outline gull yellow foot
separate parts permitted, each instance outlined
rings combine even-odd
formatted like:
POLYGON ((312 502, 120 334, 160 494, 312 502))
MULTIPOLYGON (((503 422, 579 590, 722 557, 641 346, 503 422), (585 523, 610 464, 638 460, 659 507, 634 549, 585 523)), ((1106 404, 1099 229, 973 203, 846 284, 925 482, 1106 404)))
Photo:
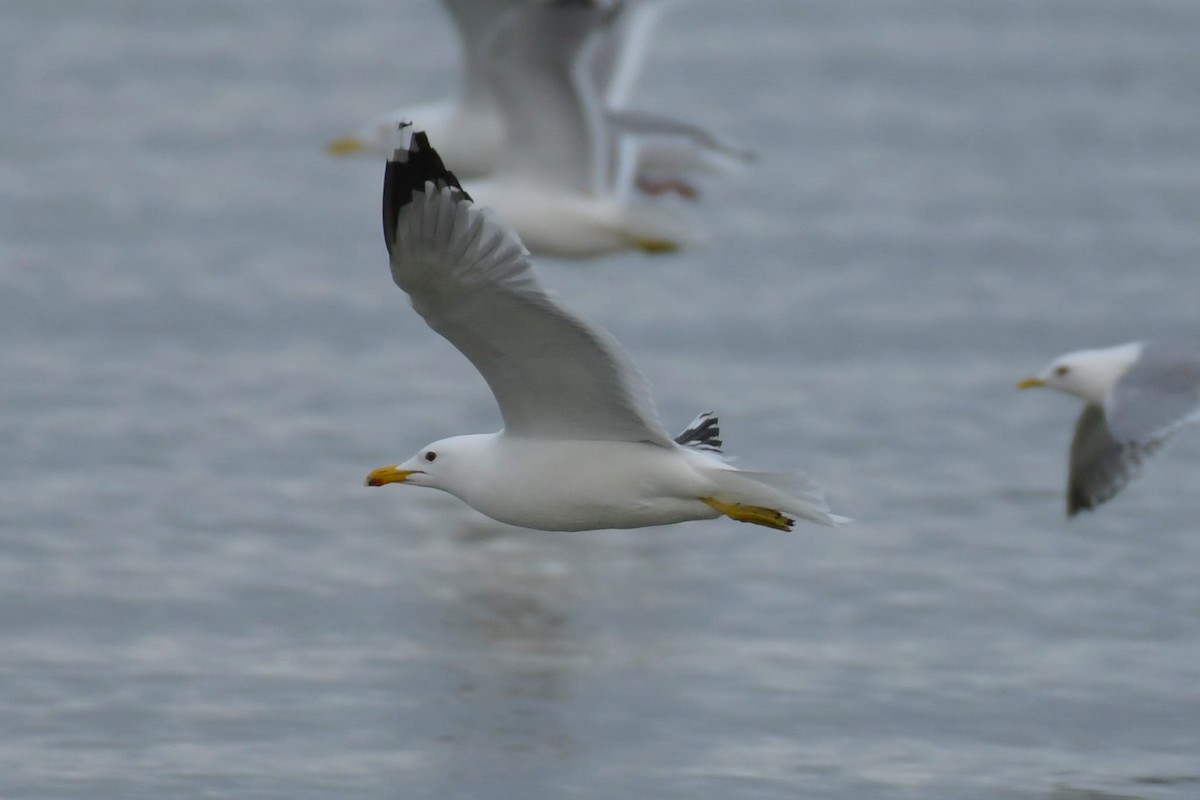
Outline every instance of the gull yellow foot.
POLYGON ((764 507, 734 503, 726 503, 710 497, 700 497, 700 501, 736 521, 755 524, 783 531, 791 531, 795 520, 776 510, 764 507))
POLYGON ((654 254, 671 253, 676 252, 679 248, 679 243, 670 240, 634 237, 631 240, 635 247, 647 253, 654 254))

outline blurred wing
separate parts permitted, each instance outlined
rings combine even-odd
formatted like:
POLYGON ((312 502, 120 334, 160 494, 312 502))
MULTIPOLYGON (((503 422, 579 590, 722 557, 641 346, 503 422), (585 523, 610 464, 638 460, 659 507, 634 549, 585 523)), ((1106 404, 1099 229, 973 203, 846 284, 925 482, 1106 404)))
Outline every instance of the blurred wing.
POLYGON ((644 63, 653 29, 668 1, 664 0, 625 0, 615 21, 606 32, 599 43, 590 69, 595 83, 606 105, 611 108, 621 108, 628 105, 644 63))
POLYGON ((673 139, 699 149, 721 154, 728 158, 744 162, 753 161, 753 153, 741 146, 722 140, 711 132, 694 124, 649 112, 620 109, 609 109, 606 113, 606 120, 620 133, 626 133, 644 137, 660 137, 673 139))
POLYGON ((614 337, 559 306, 537 283, 527 252, 514 232, 489 210, 476 208, 421 133, 416 133, 396 151, 386 167, 383 197, 384 228, 394 282, 409 295, 413 306, 433 329, 455 345, 478 369, 494 393, 508 433, 520 436, 585 440, 647 441, 671 447, 675 445, 658 421, 647 383, 614 337))
POLYGON ((1140 358, 1116 384, 1105 403, 1113 436, 1120 442, 1160 444, 1185 425, 1196 421, 1200 413, 1200 362, 1190 356, 1161 346, 1148 343, 1144 345, 1140 358))
MULTIPOLYGON (((633 168, 639 178, 681 178, 686 181, 692 176, 737 171, 753 159, 753 154, 744 148, 721 140, 710 132, 696 125, 646 112, 609 109, 606 114, 608 125, 619 144, 631 139, 635 144, 633 168)), ((618 159, 614 171, 623 166, 618 159)), ((631 155, 618 152, 618 158, 631 155)), ((615 188, 625 185, 616 181, 615 188)))
POLYGON ((594 2, 559 2, 528 3, 504 15, 489 36, 487 64, 494 92, 504 118, 507 142, 498 171, 587 195, 603 193, 608 178, 609 138, 600 97, 588 73, 588 62, 602 32, 611 19, 612 11, 594 2))
POLYGON ((1070 450, 1067 507, 1068 516, 1073 516, 1081 510, 1093 508, 1111 498, 1141 471, 1144 456, 1152 454, 1162 442, 1119 442, 1112 436, 1103 407, 1089 402, 1084 408, 1077 422, 1070 450))
POLYGON ((490 34, 507 11, 518 6, 523 0, 441 0, 453 22, 462 46, 464 67, 462 89, 462 102, 491 104, 492 94, 486 52, 490 34))

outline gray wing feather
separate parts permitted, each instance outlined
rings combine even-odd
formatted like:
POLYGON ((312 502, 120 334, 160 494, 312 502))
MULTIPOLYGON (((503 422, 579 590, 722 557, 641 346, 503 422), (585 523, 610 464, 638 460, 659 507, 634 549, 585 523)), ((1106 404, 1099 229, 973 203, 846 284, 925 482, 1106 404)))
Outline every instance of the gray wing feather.
POLYGON ((605 116, 607 120, 619 133, 650 137, 669 137, 690 145, 701 151, 706 151, 744 162, 753 160, 753 153, 741 146, 722 140, 711 132, 694 124, 649 112, 610 108, 606 110, 605 116))
POLYGON ((1140 472, 1144 457, 1152 453, 1161 442, 1121 442, 1114 438, 1107 422, 1104 409, 1100 405, 1088 403, 1077 421, 1070 450, 1067 501, 1067 516, 1073 516, 1081 510, 1091 509, 1111 498, 1140 472))
POLYGON ((618 342, 608 333, 587 323, 554 301, 537 282, 526 250, 515 233, 488 210, 474 207, 438 160, 423 158, 424 135, 416 134, 408 151, 398 150, 385 175, 384 212, 395 211, 389 243, 393 279, 432 328, 456 346, 478 369, 495 395, 508 433, 523 436, 591 440, 648 441, 671 447, 676 446, 658 421, 647 383, 618 342))
POLYGON ((604 122, 603 103, 585 68, 612 11, 593 3, 527 3, 503 16, 491 32, 487 57, 491 84, 504 118, 507 141, 497 172, 531 177, 590 195, 602 193, 610 170, 607 131, 604 122))
POLYGON ((1105 403, 1112 435, 1121 443, 1161 443, 1183 426, 1196 420, 1200 410, 1200 362, 1190 355, 1158 345, 1146 344, 1139 359, 1117 383, 1105 403))
POLYGON ((622 107, 628 104, 643 64, 653 30, 662 12, 670 4, 663 0, 626 0, 618 6, 620 10, 615 23, 601 40, 591 66, 593 78, 601 93, 606 105, 613 107, 622 107))

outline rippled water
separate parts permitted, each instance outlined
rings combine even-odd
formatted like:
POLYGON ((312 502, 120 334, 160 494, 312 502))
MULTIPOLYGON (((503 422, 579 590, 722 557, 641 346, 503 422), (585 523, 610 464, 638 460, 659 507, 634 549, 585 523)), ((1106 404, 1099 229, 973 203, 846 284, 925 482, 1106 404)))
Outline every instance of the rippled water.
POLYGON ((378 111, 445 92, 457 63, 448 26, 432 2, 143 2, 9 4, 0 31, 0 393, 0 723, 0 797, 477 798, 1194 798, 1200 790, 1200 502, 1193 491, 1200 437, 1186 435, 1100 513, 1063 520, 1062 477, 1075 404, 1052 393, 1014 393, 1013 382, 1063 351, 1148 337, 1196 342, 1200 197, 1200 7, 1189 0, 700 2, 678 5, 657 34, 638 104, 705 123, 760 153, 752 172, 714 187, 698 211, 713 244, 678 256, 543 264, 543 280, 627 345, 654 383, 669 428, 714 407, 740 463, 810 471, 856 524, 836 531, 807 527, 787 536, 722 521, 639 531, 553 535, 503 528, 435 492, 362 489, 363 474, 435 438, 499 424, 488 390, 460 356, 428 330, 389 281, 378 222, 380 163, 329 160, 322 143, 378 111))

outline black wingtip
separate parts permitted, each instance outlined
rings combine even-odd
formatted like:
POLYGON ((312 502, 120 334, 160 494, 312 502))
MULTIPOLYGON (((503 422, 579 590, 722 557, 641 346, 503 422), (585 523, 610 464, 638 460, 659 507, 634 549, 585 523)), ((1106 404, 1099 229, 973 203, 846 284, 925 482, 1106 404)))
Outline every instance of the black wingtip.
POLYGON ((1067 514, 1068 518, 1076 516, 1079 512, 1094 509, 1097 503, 1093 499, 1082 487, 1073 485, 1069 488, 1067 502, 1067 514))
POLYGON ((720 437, 719 418, 711 411, 706 411, 700 414, 686 429, 674 439, 680 445, 721 453, 723 442, 720 437))
POLYGON ((473 199, 462 187, 456 176, 446 167, 437 151, 432 147, 425 132, 412 130, 412 123, 402 123, 398 126, 402 144, 395 149, 385 168, 382 202, 382 213, 385 242, 390 255, 395 243, 395 232, 397 216, 402 208, 412 202, 414 192, 423 191, 426 183, 431 182, 438 188, 450 187, 467 200, 473 199))

